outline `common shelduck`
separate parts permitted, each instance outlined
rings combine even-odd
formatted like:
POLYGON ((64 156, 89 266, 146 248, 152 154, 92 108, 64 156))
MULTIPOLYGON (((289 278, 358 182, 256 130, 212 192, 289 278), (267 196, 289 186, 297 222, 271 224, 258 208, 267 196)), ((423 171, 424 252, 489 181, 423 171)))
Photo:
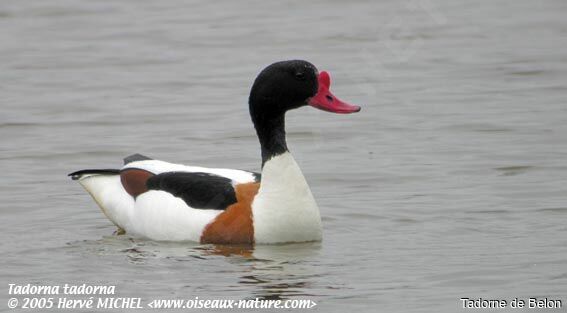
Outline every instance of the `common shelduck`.
POLYGON ((326 72, 319 73, 315 66, 306 61, 292 60, 274 63, 262 70, 254 82, 249 98, 249 111, 260 142, 262 162, 262 174, 240 170, 179 165, 152 159, 136 153, 125 158, 122 169, 85 169, 68 174, 80 183, 94 199, 104 213, 120 230, 134 236, 167 241, 194 241, 204 243, 235 244, 253 244, 318 241, 322 239, 322 228, 319 210, 304 176, 287 147, 285 131, 285 112, 307 105, 323 110, 336 113, 352 113, 360 111, 360 107, 343 102, 330 93, 330 75, 326 72))

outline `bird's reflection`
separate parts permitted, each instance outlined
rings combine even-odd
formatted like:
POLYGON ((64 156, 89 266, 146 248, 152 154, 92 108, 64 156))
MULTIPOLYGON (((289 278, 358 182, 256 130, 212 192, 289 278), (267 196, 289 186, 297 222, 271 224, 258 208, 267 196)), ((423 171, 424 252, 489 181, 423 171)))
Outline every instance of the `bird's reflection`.
POLYGON ((243 246, 221 245, 210 245, 195 248, 205 255, 218 255, 226 257, 228 262, 235 263, 241 267, 243 275, 239 277, 238 284, 249 288, 254 287, 252 294, 249 298, 253 299, 280 300, 301 296, 314 296, 307 291, 312 284, 312 280, 320 275, 313 266, 305 265, 310 260, 317 256, 321 247, 321 243, 317 242, 294 244, 243 246))
POLYGON ((253 258, 254 245, 208 245, 206 246, 202 246, 193 249, 197 251, 201 251, 203 255, 216 255, 228 257, 235 256, 242 257, 248 259, 253 258))
MULTIPOLYGON (((319 254, 322 246, 320 242, 271 245, 204 245, 187 242, 159 242, 132 238, 125 235, 114 235, 92 241, 78 241, 68 243, 65 249, 79 253, 103 255, 124 255, 129 264, 138 265, 143 265, 156 259, 171 260, 181 262, 190 262, 195 259, 209 261, 213 258, 222 263, 226 262, 232 265, 228 273, 237 273, 235 284, 228 284, 228 289, 244 291, 249 299, 288 299, 294 297, 316 296, 317 283, 324 274, 324 269, 318 265, 320 261, 319 254)), ((219 267, 219 271, 228 269, 219 267)))

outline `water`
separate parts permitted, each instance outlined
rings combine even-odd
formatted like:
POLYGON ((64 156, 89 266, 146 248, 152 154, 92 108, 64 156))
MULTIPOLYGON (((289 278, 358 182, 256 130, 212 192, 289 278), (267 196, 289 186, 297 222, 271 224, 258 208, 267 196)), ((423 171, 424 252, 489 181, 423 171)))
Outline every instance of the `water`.
POLYGON ((538 297, 567 300, 567 55, 567 4, 563 1, 369 1, 213 2, 201 1, 48 1, 3 1, 0 5, 0 131, 2 239, 2 310, 6 310, 7 283, 63 284, 68 283, 115 284, 119 296, 154 298, 312 298, 320 312, 461 312, 461 297, 499 299, 538 297), (243 251, 188 243, 161 243, 113 235, 114 227, 105 219, 89 196, 65 174, 88 167, 119 167, 123 156, 138 152, 163 160, 206 166, 260 170, 259 148, 246 110, 249 87, 259 70, 275 60, 303 58, 332 73, 334 94, 364 108, 358 115, 340 116, 305 108, 288 113, 289 144, 320 205, 324 227, 323 243, 265 246, 243 251))

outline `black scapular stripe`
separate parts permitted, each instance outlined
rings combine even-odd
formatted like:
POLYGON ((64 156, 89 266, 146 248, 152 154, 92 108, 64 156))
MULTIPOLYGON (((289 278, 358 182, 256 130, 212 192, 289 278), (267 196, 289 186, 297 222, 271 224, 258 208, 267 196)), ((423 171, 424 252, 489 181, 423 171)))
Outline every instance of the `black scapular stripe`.
POLYGON ((207 173, 198 172, 194 173, 186 172, 168 172, 150 177, 146 183, 149 190, 160 190, 168 192, 182 199, 191 207, 197 209, 206 209, 225 210, 227 207, 236 202, 236 196, 231 180, 227 178, 207 173))

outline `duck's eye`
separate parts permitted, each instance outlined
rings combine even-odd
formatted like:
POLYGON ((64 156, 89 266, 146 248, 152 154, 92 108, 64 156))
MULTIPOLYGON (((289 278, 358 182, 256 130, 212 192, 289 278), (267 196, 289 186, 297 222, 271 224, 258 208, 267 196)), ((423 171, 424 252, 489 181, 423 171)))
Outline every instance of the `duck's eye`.
POLYGON ((295 76, 298 80, 305 80, 305 73, 303 72, 297 72, 296 71, 295 76))

